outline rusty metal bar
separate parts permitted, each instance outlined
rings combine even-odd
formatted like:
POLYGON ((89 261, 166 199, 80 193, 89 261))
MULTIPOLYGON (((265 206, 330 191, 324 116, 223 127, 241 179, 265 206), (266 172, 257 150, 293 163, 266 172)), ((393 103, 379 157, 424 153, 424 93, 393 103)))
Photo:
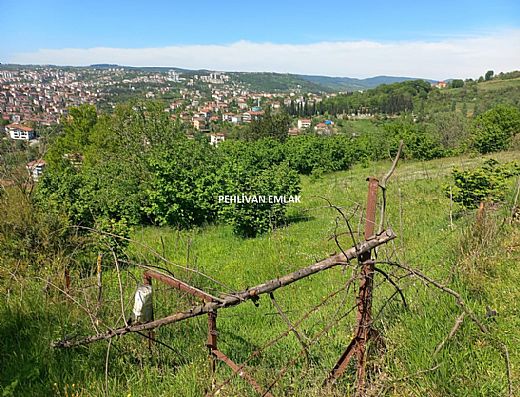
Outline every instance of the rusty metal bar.
POLYGON ((367 201, 364 236, 366 240, 370 239, 374 235, 375 225, 375 220, 377 201, 377 193, 379 185, 378 178, 371 177, 366 180, 370 183, 369 184, 367 197, 367 201))
POLYGON ((71 279, 69 269, 66 267, 65 266, 64 273, 64 288, 66 292, 69 292, 71 284, 71 279))
POLYGON ((227 365, 236 373, 245 380, 262 396, 273 397, 271 393, 263 390, 263 389, 256 381, 251 375, 244 371, 244 369, 239 366, 223 353, 217 349, 213 349, 211 352, 214 356, 223 362, 227 365))
POLYGON ((153 278, 160 281, 165 283, 177 289, 188 293, 201 299, 206 302, 222 302, 222 300, 211 295, 197 288, 190 285, 171 276, 162 274, 151 270, 147 270, 144 274, 145 281, 153 278))
POLYGON ((213 311, 208 313, 208 339, 206 344, 209 349, 210 353, 209 358, 210 356, 210 369, 212 374, 215 373, 216 367, 216 362, 215 357, 212 353, 213 350, 217 350, 217 334, 218 336, 217 327, 217 322, 216 324, 217 316, 217 311, 213 311))
MULTIPOLYGON (((364 386, 366 359, 366 345, 369 339, 372 319, 371 311, 372 306, 374 263, 371 259, 371 249, 359 255, 359 260, 362 265, 359 291, 356 299, 357 303, 357 322, 355 335, 345 351, 343 353, 325 381, 327 383, 336 381, 346 370, 351 359, 355 355, 357 359, 357 394, 361 395, 364 386)), ((367 179, 369 183, 367 196, 365 228, 364 235, 367 240, 374 236, 377 199, 377 193, 379 185, 378 179, 372 177, 367 179)))

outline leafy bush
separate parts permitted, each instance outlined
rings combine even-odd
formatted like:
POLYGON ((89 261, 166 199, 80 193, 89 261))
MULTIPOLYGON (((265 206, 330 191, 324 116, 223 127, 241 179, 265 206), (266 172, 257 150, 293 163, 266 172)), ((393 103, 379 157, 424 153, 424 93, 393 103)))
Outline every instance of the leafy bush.
POLYGON ((479 116, 474 120, 472 135, 472 146, 479 152, 483 154, 506 149, 510 146, 512 137, 516 135, 520 130, 520 110, 515 107, 507 105, 498 105, 479 116))
POLYGON ((289 196, 298 194, 300 190, 298 174, 285 163, 274 165, 264 169, 258 168, 242 159, 238 158, 227 162, 221 170, 221 175, 226 182, 223 194, 242 198, 242 196, 253 197, 266 197, 266 202, 221 203, 220 214, 225 221, 232 225, 235 234, 245 237, 253 237, 286 223, 286 203, 269 203, 269 196, 289 196))
POLYGON ((418 125, 406 119, 401 119, 386 125, 385 129, 390 147, 389 149, 392 155, 397 149, 399 140, 403 140, 405 146, 404 157, 422 160, 430 160, 436 158, 443 157, 445 153, 443 148, 438 138, 428 129, 423 125, 418 125))
POLYGON ((503 199, 507 178, 520 174, 520 165, 516 162, 512 162, 501 165, 494 159, 489 159, 480 167, 466 171, 455 169, 451 172, 454 178, 455 187, 451 191, 454 202, 458 203, 465 208, 473 208, 478 206, 480 202, 491 201, 495 202, 503 199))
POLYGON ((355 155, 354 145, 352 139, 339 135, 329 137, 308 134, 295 137, 288 140, 285 146, 287 159, 291 168, 302 174, 309 175, 316 169, 320 169, 321 172, 328 172, 348 169, 354 161, 355 155))
POLYGON ((144 208, 145 212, 158 224, 185 228, 215 221, 217 217, 217 200, 222 191, 222 184, 218 170, 220 166, 216 149, 204 142, 191 141, 185 138, 179 140, 172 147, 158 147, 148 158, 151 175, 151 179, 146 190, 147 202, 144 208))

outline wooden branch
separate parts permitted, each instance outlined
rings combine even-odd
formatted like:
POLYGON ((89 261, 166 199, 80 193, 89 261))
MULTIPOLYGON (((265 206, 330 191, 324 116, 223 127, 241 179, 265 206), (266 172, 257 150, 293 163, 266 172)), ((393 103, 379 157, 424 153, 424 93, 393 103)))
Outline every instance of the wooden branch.
POLYGON ((101 304, 102 300, 102 256, 104 256, 100 253, 98 253, 97 262, 97 283, 98 293, 97 302, 98 308, 101 304))
POLYGON ((153 329, 165 325, 184 320, 211 312, 221 308, 225 308, 237 305, 247 300, 256 298, 260 295, 272 292, 282 287, 292 284, 294 282, 330 268, 341 265, 346 265, 351 260, 363 253, 369 252, 376 247, 397 237, 391 228, 384 232, 347 250, 343 253, 333 255, 321 261, 309 266, 283 276, 244 290, 233 295, 227 295, 221 296, 221 302, 209 302, 200 305, 194 306, 186 311, 178 312, 166 317, 143 324, 132 325, 108 331, 104 333, 90 336, 82 339, 70 340, 58 340, 51 345, 57 348, 67 348, 91 343, 96 341, 108 339, 128 333, 153 329))
POLYGON ((388 180, 394 172, 396 168, 402 152, 403 144, 404 146, 403 140, 400 140, 398 151, 392 163, 391 167, 387 173, 382 179, 379 184, 382 190, 383 201, 380 212, 380 216, 379 233, 383 230, 385 218, 386 206, 386 184, 388 180))
POLYGON ((405 308, 408 308, 407 303, 403 293, 401 289, 392 279, 386 272, 381 269, 374 267, 374 270, 379 273, 383 275, 388 282, 393 285, 396 291, 400 296, 402 301, 405 308))
POLYGON ((488 329, 465 304, 460 295, 455 291, 447 287, 435 280, 416 269, 414 269, 406 265, 394 262, 378 262, 381 263, 385 263, 397 266, 408 271, 414 275, 433 285, 444 292, 448 293, 454 297, 456 302, 461 308, 468 316, 479 328, 483 333, 488 333, 488 329))
POLYGON ((515 196, 513 201, 513 205, 511 211, 511 221, 510 219, 511 224, 513 223, 515 216, 515 214, 518 208, 517 207, 518 200, 520 195, 520 175, 517 179, 516 189, 515 196))
POLYGON ((297 330, 292 324, 289 319, 284 312, 277 302, 272 291, 269 295, 272 302, 279 314, 288 327, 294 334, 300 343, 305 352, 305 355, 308 363, 310 364, 310 358, 307 344, 303 338, 297 330))
POLYGON ((508 384, 508 397, 513 397, 513 388, 511 372, 511 365, 510 361, 509 352, 506 344, 501 342, 500 343, 503 352, 506 368, 506 372, 508 384))
POLYGON ((455 334, 458 330, 462 324, 465 317, 466 313, 463 311, 457 318, 450 332, 446 338, 439 344, 435 350, 434 355, 438 354, 447 342, 454 337, 455 334))

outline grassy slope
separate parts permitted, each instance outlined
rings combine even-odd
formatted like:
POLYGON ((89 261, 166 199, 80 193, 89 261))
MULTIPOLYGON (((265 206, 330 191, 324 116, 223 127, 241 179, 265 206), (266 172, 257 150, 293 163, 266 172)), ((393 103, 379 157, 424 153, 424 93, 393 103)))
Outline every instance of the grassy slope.
POLYGON ((455 104, 455 109, 459 112, 463 112, 465 103, 468 116, 472 116, 477 107, 479 114, 493 106, 501 103, 519 106, 520 100, 520 78, 515 79, 497 80, 485 81, 477 84, 473 87, 443 89, 434 91, 434 95, 430 95, 426 105, 426 109, 431 109, 433 114, 436 111, 450 111, 453 102, 455 104))
MULTIPOLYGON (((381 163, 328 175, 318 180, 303 178, 302 204, 291 209, 295 221, 288 227, 257 239, 243 240, 234 237, 227 226, 217 226, 195 231, 178 233, 169 229, 151 228, 136 231, 135 238, 161 251, 172 261, 199 269, 223 282, 232 289, 241 289, 309 264, 338 250, 329 238, 335 227, 335 215, 318 196, 326 197, 336 204, 348 208, 364 203, 366 192, 365 176, 383 174, 389 164, 381 163)), ((387 396, 494 396, 504 395, 506 382, 503 359, 487 338, 483 338, 471 322, 465 322, 458 334, 434 360, 432 352, 449 331, 459 311, 452 299, 424 286, 418 280, 408 279, 406 293, 411 310, 405 312, 397 299, 389 304, 376 326, 385 336, 385 353, 372 356, 372 370, 380 373, 379 383, 384 383, 387 396), (436 371, 421 372, 438 364, 436 371)), ((71 333, 91 333, 90 320, 80 309, 57 295, 44 299, 40 283, 25 282, 22 289, 15 283, 6 305, 0 306, 0 384, 5 392, 9 384, 16 395, 104 395, 107 343, 100 343, 71 351, 51 351, 49 340, 71 333)), ((388 221, 400 238, 380 253, 380 257, 392 254, 442 280, 446 280, 459 252, 459 241, 473 215, 456 219, 454 232, 449 229, 449 203, 441 190, 453 166, 470 167, 483 161, 483 157, 445 159, 422 163, 401 163, 390 185, 388 193, 388 221)), ((156 337, 172 345, 181 354, 175 354, 163 348, 151 358, 142 339, 132 334, 111 344, 108 386, 111 396, 200 396, 209 384, 204 317, 158 329, 156 337)), ((497 251, 491 250, 480 255, 479 262, 487 265, 475 273, 474 266, 465 262, 464 273, 480 276, 477 289, 474 278, 456 277, 450 285, 460 291, 474 310, 483 318, 486 303, 499 311, 498 321, 489 323, 494 333, 509 345, 514 381, 519 382, 520 355, 516 347, 520 339, 518 308, 520 270, 514 265, 520 258, 520 234, 517 230, 508 234, 497 251)), ((238 363, 244 361, 251 352, 287 328, 265 296, 257 307, 250 303, 219 312, 219 347, 238 363)), ((318 386, 346 346, 352 333, 353 315, 342 321, 310 349, 311 366, 307 367, 303 358, 288 368, 288 373, 274 389, 274 395, 325 395, 318 386)), ((293 322, 331 291, 341 287, 348 275, 335 269, 297 283, 275 295, 293 322)), ((292 334, 250 362, 254 376, 266 386, 301 348, 292 334)), ((340 309, 345 310, 353 305, 353 294, 347 297, 340 295, 302 324, 301 332, 311 339, 340 309)), ((105 310, 100 317, 114 321, 119 314, 118 285, 115 274, 105 273, 105 310)), ((156 317, 162 316, 189 304, 186 299, 162 287, 156 294, 156 317)), ((254 395, 250 387, 238 378, 220 394, 232 396, 254 395)), ((217 285, 166 264, 178 276, 209 289, 217 285)), ((392 290, 384 284, 376 293, 375 313, 392 290)), ((132 278, 125 270, 122 283, 127 286, 126 307, 131 306, 132 278)), ((352 377, 349 373, 337 387, 338 396, 351 390, 352 377)), ((230 372, 221 364, 217 372, 217 381, 225 380, 230 372)), ((496 154, 498 160, 518 158, 519 152, 496 154)), ((141 247, 133 245, 134 254, 150 260, 141 247)), ((349 238, 342 238, 343 246, 349 246, 349 238)))

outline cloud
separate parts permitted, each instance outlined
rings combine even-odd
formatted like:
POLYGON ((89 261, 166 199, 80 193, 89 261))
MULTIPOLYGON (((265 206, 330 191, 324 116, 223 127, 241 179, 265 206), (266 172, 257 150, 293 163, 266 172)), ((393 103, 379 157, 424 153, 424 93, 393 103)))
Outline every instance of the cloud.
POLYGON ((86 65, 98 63, 109 63, 133 66, 159 66, 230 71, 266 71, 286 73, 315 74, 336 76, 367 77, 378 75, 414 76, 438 79, 476 77, 491 69, 497 72, 518 69, 520 65, 520 28, 484 36, 448 38, 432 41, 400 41, 388 42, 366 41, 319 42, 308 44, 282 44, 241 41, 229 44, 178 45, 158 48, 109 48, 103 47, 87 48, 43 49, 34 52, 16 53, 8 60, 12 63, 29 64, 86 65))

